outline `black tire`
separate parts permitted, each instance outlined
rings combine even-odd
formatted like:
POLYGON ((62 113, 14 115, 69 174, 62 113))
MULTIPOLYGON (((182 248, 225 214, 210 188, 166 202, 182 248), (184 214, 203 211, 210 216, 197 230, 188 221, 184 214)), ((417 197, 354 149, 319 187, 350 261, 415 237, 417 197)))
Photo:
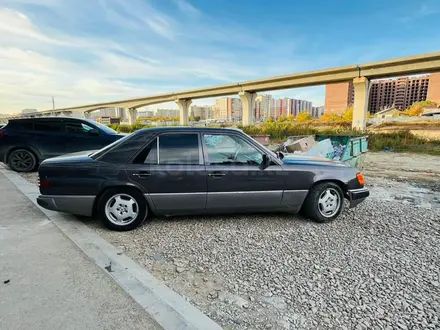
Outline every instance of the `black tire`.
POLYGON ((8 164, 11 169, 17 172, 31 172, 36 168, 37 164, 37 159, 35 155, 30 151, 26 149, 18 149, 13 151, 12 151, 8 158, 8 164))
POLYGON ((97 207, 97 214, 104 225, 111 230, 120 231, 129 231, 141 225, 147 217, 148 213, 148 205, 146 199, 140 191, 134 188, 117 187, 119 188, 112 188, 104 192, 100 198, 97 207), (130 206, 126 207, 131 202, 124 198, 119 204, 113 199, 118 195, 122 198, 128 196, 134 200, 137 204, 137 214, 133 219, 129 219, 126 223, 116 221, 116 217, 122 217, 125 215, 129 215, 130 210, 130 206), (108 210, 113 207, 119 207, 119 211, 113 210, 108 210), (115 206, 117 205, 122 205, 124 206, 115 206))
POLYGON ((337 218, 343 209, 344 201, 344 195, 342 190, 339 185, 332 182, 323 182, 315 185, 309 192, 304 203, 302 210, 304 215, 317 222, 321 223, 330 222, 337 218), (320 198, 325 196, 323 195, 328 191, 333 194, 328 198, 332 199, 326 204, 330 206, 337 202, 334 199, 337 199, 338 203, 331 212, 329 211, 326 213, 320 203, 320 198))

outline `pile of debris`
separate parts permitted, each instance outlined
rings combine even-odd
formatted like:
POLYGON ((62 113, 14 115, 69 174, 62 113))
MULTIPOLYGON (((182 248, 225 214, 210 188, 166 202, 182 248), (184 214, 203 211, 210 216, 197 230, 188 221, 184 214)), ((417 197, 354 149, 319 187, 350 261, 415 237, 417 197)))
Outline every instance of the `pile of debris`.
POLYGON ((326 158, 337 160, 341 160, 341 159, 345 152, 347 145, 343 144, 336 140, 329 139, 329 138, 318 141, 316 140, 315 136, 312 135, 308 136, 293 136, 289 137, 285 142, 278 146, 277 151, 281 152, 288 155, 291 154, 299 154, 307 156, 326 158))

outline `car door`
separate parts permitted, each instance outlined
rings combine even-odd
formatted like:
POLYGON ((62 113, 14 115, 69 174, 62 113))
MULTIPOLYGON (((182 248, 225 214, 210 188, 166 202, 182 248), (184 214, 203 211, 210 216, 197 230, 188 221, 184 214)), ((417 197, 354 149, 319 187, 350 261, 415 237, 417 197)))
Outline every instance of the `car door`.
POLYGON ((109 143, 106 140, 103 132, 88 123, 80 121, 69 120, 65 120, 65 125, 67 137, 67 152, 70 153, 89 150, 97 150, 103 147, 109 143))
POLYGON ((55 157, 67 153, 67 141, 65 129, 64 124, 62 120, 50 119, 35 119, 33 125, 33 133, 29 142, 37 149, 41 156, 41 160, 48 158, 55 157))
POLYGON ((178 132, 174 133, 163 133, 154 138, 135 158, 132 163, 127 165, 127 174, 131 180, 143 186, 148 193, 157 211, 164 214, 181 213, 197 213, 205 210, 207 188, 205 167, 201 147, 200 134, 192 132, 178 132))
POLYGON ((241 135, 229 133, 203 133, 202 139, 207 177, 208 192, 206 209, 210 211, 228 211, 248 209, 253 210, 263 210, 280 208, 286 176, 281 166, 273 162, 265 169, 261 169, 260 165, 263 160, 263 151, 245 139, 241 135))

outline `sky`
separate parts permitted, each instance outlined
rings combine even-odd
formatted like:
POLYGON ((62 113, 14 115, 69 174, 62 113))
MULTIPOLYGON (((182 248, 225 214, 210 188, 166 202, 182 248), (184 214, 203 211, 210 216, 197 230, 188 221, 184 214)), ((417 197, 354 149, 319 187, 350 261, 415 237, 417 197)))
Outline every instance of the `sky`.
MULTIPOLYGON (((304 1, 300 0, 76 0, 0 0, 0 113, 14 113, 26 108, 42 110, 52 109, 52 95, 57 108, 178 91, 286 74, 438 51, 440 43, 440 0, 371 0, 367 1, 325 0, 304 1)), ((316 105, 324 104, 325 86, 276 91, 272 93, 275 97, 290 97, 310 100, 316 105)), ((194 100, 194 104, 213 104, 213 99, 194 100)), ((162 108, 178 108, 172 103, 155 106, 162 108)))

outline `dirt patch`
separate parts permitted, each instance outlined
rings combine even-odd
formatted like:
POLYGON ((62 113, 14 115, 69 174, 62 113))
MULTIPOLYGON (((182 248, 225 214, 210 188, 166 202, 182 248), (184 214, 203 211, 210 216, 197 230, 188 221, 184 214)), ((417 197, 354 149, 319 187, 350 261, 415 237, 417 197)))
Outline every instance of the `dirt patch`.
POLYGON ((379 177, 391 179, 402 182, 410 182, 420 187, 428 188, 439 191, 440 187, 440 157, 430 155, 406 153, 380 152, 367 152, 363 166, 363 172, 370 177, 379 177))

